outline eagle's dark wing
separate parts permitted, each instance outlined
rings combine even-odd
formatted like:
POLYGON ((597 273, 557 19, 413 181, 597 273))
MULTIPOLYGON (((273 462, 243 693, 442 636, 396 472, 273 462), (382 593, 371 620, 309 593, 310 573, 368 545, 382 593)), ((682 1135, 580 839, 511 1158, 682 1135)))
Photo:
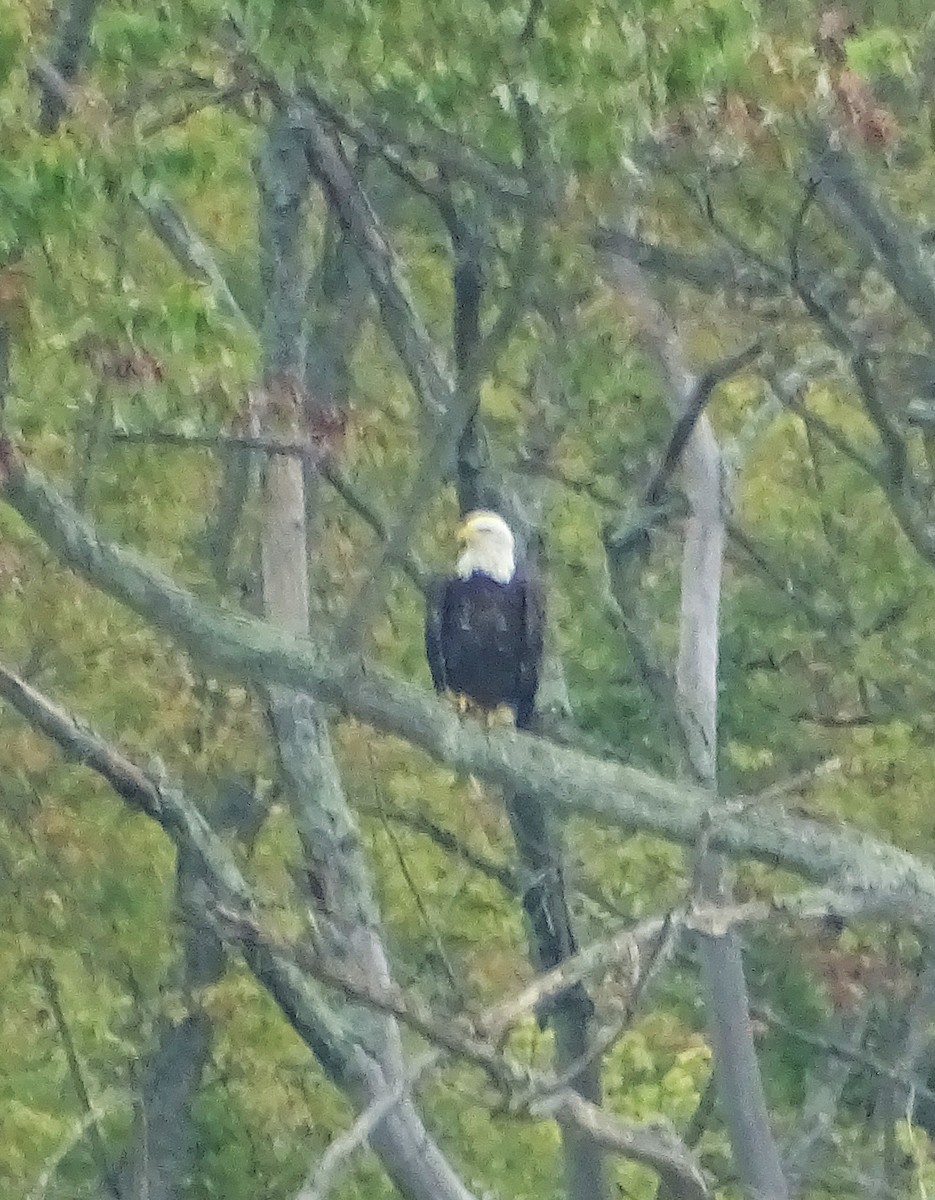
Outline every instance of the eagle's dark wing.
POLYGON ((448 580, 440 578, 430 582, 426 592, 425 648, 434 687, 437 692, 443 692, 447 685, 446 670, 443 645, 443 624, 447 594, 448 580))
POLYGON ((517 671, 516 723, 519 728, 528 727, 532 720, 543 652, 545 619, 544 596, 540 581, 532 571, 528 569, 516 577, 517 584, 522 587, 523 605, 523 636, 518 648, 517 671))

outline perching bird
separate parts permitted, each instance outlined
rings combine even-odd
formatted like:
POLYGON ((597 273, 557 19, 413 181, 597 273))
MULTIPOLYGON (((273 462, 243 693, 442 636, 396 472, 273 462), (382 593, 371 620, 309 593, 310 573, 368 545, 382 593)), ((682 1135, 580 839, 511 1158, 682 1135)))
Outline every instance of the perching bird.
POLYGON ((462 713, 473 707, 481 710, 488 722, 501 710, 509 709, 518 728, 528 727, 532 720, 543 648, 543 609, 541 592, 534 575, 517 567, 514 535, 505 521, 496 513, 482 510, 469 513, 456 533, 462 547, 454 576, 437 581, 428 594, 425 634, 426 651, 436 691, 452 693, 462 713))
MULTIPOLYGON (((452 693, 461 712, 477 707, 489 721, 502 708, 509 708, 518 728, 528 728, 532 721, 543 649, 544 612, 540 587, 534 575, 517 567, 513 534, 505 521, 494 512, 480 511, 469 513, 456 533, 462 547, 453 577, 439 580, 428 593, 425 638, 427 655, 436 691, 452 693)), ((549 827, 548 816, 535 796, 509 793, 504 797, 519 852, 531 880, 521 896, 528 917, 535 963, 540 970, 547 971, 575 953, 577 946, 565 897, 559 849, 549 827)), ((575 1029, 585 1030, 594 1007, 582 983, 577 983, 536 1010, 541 1027, 555 1009, 567 1012, 575 1029)))

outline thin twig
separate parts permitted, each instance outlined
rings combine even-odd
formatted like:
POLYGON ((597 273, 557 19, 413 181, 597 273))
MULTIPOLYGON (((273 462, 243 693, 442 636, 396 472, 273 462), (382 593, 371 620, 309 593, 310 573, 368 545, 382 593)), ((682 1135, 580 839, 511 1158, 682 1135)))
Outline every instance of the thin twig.
POLYGON ((438 1065, 444 1056, 440 1050, 433 1050, 420 1058, 396 1084, 363 1110, 347 1130, 332 1141, 294 1200, 324 1200, 337 1181, 338 1175, 354 1152, 365 1144, 374 1130, 411 1091, 426 1072, 438 1065))
MULTIPOLYGON (((207 244, 195 233, 180 210, 165 196, 156 184, 133 188, 131 195, 148 217, 153 231, 187 273, 209 285, 221 302, 247 332, 255 333, 253 326, 234 296, 207 244)), ((65 111, 74 112, 77 106, 75 90, 49 62, 40 56, 34 56, 30 66, 30 73, 42 86, 46 95, 56 95, 65 111)), ((104 127, 114 120, 113 112, 108 112, 104 127)))
POLYGON ((878 1076, 907 1088, 916 1088, 917 1094, 930 1102, 935 1102, 935 1091, 919 1083, 917 1078, 893 1067, 878 1057, 866 1051, 859 1051, 848 1045, 831 1038, 811 1033, 796 1025, 769 1005, 751 1004, 751 1015, 768 1025, 785 1033, 804 1045, 821 1052, 844 1060, 866 1069, 878 1076))
POLYGON ((99 1127, 105 1118, 116 1112, 127 1108, 131 1102, 129 1097, 124 1094, 116 1094, 104 1102, 92 1107, 79 1118, 66 1136, 47 1159, 33 1186, 27 1194, 24 1200, 43 1200, 56 1173, 64 1160, 89 1132, 99 1127))
MULTIPOLYGON (((82 1109, 89 1117, 98 1110, 91 1099, 77 1052, 63 1008, 59 988, 51 963, 45 959, 40 959, 36 964, 36 971, 54 1019, 65 1054, 72 1083, 82 1109)), ((101 1134, 99 1120, 93 1119, 88 1127, 90 1145, 96 1168, 102 1182, 114 1200, 122 1200, 117 1180, 111 1169, 106 1148, 101 1134)))
POLYGON ((361 804, 356 807, 361 814, 394 821, 426 837, 442 850, 461 860, 467 865, 497 883, 510 894, 517 894, 521 889, 521 883, 516 871, 506 864, 489 859, 474 850, 451 830, 439 824, 423 813, 408 811, 383 799, 379 804, 361 804))
POLYGON ((414 900, 423 924, 431 939, 449 985, 453 993, 463 1005, 465 994, 450 960, 440 933, 426 905, 420 890, 410 868, 403 848, 387 816, 383 816, 382 823, 386 834, 393 848, 405 882, 414 900))
MULTIPOLYGON (((295 457, 315 464, 317 470, 341 498, 373 531, 384 543, 388 537, 387 527, 377 510, 366 498, 339 464, 322 457, 313 440, 294 442, 268 438, 227 434, 185 434, 161 430, 128 431, 112 430, 108 435, 114 442, 139 445, 163 445, 181 449, 248 450, 275 456, 295 457)), ((429 573, 414 552, 408 549, 397 561, 415 587, 424 592, 428 585, 429 573)))

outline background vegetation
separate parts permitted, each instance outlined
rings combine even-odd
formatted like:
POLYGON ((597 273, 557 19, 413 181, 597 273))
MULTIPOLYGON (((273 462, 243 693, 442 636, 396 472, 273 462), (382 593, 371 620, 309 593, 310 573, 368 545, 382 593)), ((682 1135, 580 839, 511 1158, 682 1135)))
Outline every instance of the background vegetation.
MULTIPOLYGON (((590 0, 276 3, 0 0, 0 301, 3 429, 20 457, 50 480, 103 539, 135 550, 216 610, 270 612, 270 511, 282 505, 267 464, 304 462, 311 639, 407 680, 427 692, 420 584, 451 563, 459 500, 488 499, 511 515, 548 581, 551 659, 542 738, 668 779, 714 780, 693 761, 676 683, 686 515, 675 418, 687 400, 718 438, 727 537, 720 624, 718 794, 754 797, 755 814, 790 813, 834 834, 842 822, 912 854, 923 875, 933 851, 935 529, 933 525, 935 28, 928 5, 673 0, 622 6, 590 0), (690 377, 678 396, 654 300, 690 377), (294 215, 296 246, 279 235, 294 215)), ((216 914, 207 943, 167 834, 8 705, 0 708, 0 1192, 9 1197, 292 1198, 361 1105, 291 1028, 278 995, 216 914), (150 1118, 168 1133, 165 1153, 144 1137, 150 1118), (159 1177, 141 1190, 140 1155, 159 1177)), ((932 1022, 935 999, 924 890, 866 913, 882 875, 822 877, 767 838, 732 855, 737 902, 794 894, 801 873, 864 898, 856 916, 830 900, 821 921, 759 920, 743 933, 752 1028, 771 1125, 790 1190, 809 1197, 924 1195, 935 1183, 932 1022)), ((13 493, 0 507, 0 662, 205 814, 249 881, 267 929, 288 944, 315 943, 316 873, 267 716, 276 703, 256 676, 201 660, 170 620, 143 616, 68 568, 76 564, 13 493)), ((344 798, 354 818, 394 981, 443 1022, 505 999, 531 978, 511 826, 497 777, 377 719, 352 697, 329 724, 344 798)), ((670 1121, 714 1196, 753 1189, 711 1083, 713 1062, 693 939, 682 932, 636 986, 620 964, 591 980, 600 1028, 617 1026, 602 1066, 605 1111, 633 1123, 670 1121)), ((667 809, 657 825, 647 809, 608 826, 581 811, 563 828, 563 884, 580 946, 693 900, 691 843, 667 809)), ((420 1080, 415 1104, 469 1194, 519 1198, 570 1195, 556 1126, 541 1113, 506 1114, 480 1069, 453 1056, 420 1080)), ((333 1180, 334 1197, 393 1195, 379 1158, 358 1148, 333 1180)), ((554 1036, 527 1013, 507 1042, 512 1060, 546 1072, 554 1036)), ((608 1195, 651 1197, 661 1185, 651 1162, 612 1158, 608 1195)), ((322 990, 340 1021, 349 989, 322 990)), ((425 1050, 409 1028, 406 1058, 425 1050)))

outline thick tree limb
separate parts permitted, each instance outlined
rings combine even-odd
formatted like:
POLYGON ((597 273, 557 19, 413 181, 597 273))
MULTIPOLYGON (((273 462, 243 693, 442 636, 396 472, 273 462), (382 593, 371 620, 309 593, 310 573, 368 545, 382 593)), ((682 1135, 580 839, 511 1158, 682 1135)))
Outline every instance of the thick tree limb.
MULTIPOLYGON (((357 1052, 340 1050, 347 1035, 336 1018, 321 1026, 319 1017, 329 1010, 312 1002, 303 971, 383 1014, 395 1016, 441 1049, 478 1065, 511 1102, 515 1111, 541 1116, 554 1116, 597 1138, 609 1149, 649 1165, 664 1175, 678 1168, 681 1176, 702 1180, 697 1165, 678 1139, 663 1127, 632 1125, 605 1114, 565 1089, 556 1090, 548 1075, 538 1075, 501 1054, 490 1040, 476 1034, 470 1021, 435 1018, 417 998, 307 947, 285 944, 266 933, 251 914, 257 910, 247 885, 225 847, 201 821, 192 804, 177 788, 140 770, 90 730, 80 725, 7 669, 0 667, 0 693, 36 728, 45 733, 64 750, 100 773, 132 807, 141 809, 160 824, 192 862, 197 864, 213 899, 190 909, 197 919, 208 919, 241 953, 261 983, 268 987, 289 1021, 320 1058, 327 1046, 336 1057, 324 1056, 323 1065, 339 1077, 346 1069, 365 1076, 372 1072, 357 1052), (534 1110, 521 1096, 538 1096, 534 1110), (217 897, 229 897, 236 907, 216 902, 217 897)), ((366 1110, 353 1137, 372 1136, 381 1123, 388 1121, 414 1080, 411 1073, 402 1080, 403 1089, 383 1088, 377 1092, 373 1111, 366 1110)), ((696 915, 701 924, 764 919, 770 907, 756 902, 733 913, 696 915)), ((591 956, 591 967, 604 964, 607 949, 591 956)), ((439 1059, 434 1053, 419 1066, 422 1071, 439 1059)), ((654 923, 646 922, 643 932, 654 933, 654 923)))
MULTIPOLYGON (((438 417, 447 411, 453 394, 453 384, 437 355, 405 282, 400 264, 370 203, 314 108, 307 103, 300 106, 298 111, 310 164, 325 191, 342 227, 348 232, 367 270, 387 331, 420 402, 438 417)), ((286 110, 291 106, 287 97, 280 95, 277 100, 286 110)))
MULTIPOLYGON (((260 984, 268 990, 284 1015, 333 1081, 359 1098, 384 1094, 389 1085, 379 1066, 358 1041, 356 1028, 321 999, 300 969, 291 950, 262 935, 251 914, 257 910, 253 895, 233 858, 189 799, 167 780, 142 771, 86 727, 80 725, 12 673, 0 667, 0 692, 31 724, 55 741, 67 754, 98 772, 132 808, 142 811, 159 823, 201 876, 212 899, 189 906, 193 919, 210 924, 241 954, 260 984)), ((403 1188, 405 1195, 472 1199, 466 1188, 452 1186, 439 1166, 437 1151, 402 1102, 374 1133, 391 1174, 402 1186, 408 1177, 424 1180, 424 1190, 403 1188)), ((336 966, 327 971, 320 962, 317 974, 354 996, 364 976, 336 966)), ((374 1010, 395 1013, 396 992, 370 996, 374 1010)))
MULTIPOLYGON (((391 973, 381 933, 380 916, 355 819, 347 803, 331 742, 327 710, 306 694, 272 683, 266 690, 270 720, 278 752, 281 775, 303 849, 303 866, 313 884, 316 935, 342 972, 357 973, 373 987, 391 987, 391 973)), ((305 303, 309 285, 303 251, 304 209, 311 181, 303 134, 275 112, 255 166, 260 200, 260 265, 266 300, 262 330, 264 381, 270 390, 303 378, 308 362, 305 344, 305 303)), ((306 478, 301 461, 286 455, 266 460, 262 511, 261 566, 264 610, 270 624, 299 636, 307 633, 310 620, 306 478)), ((431 1138, 411 1100, 403 1097, 370 1132, 370 1141, 389 1176, 407 1200, 469 1200, 470 1194, 431 1138)), ((340 1013, 348 1031, 348 1053, 356 1044, 377 1067, 357 1079, 345 1078, 343 1088, 360 1108, 369 1108, 406 1075, 399 1028, 392 1014, 349 1003, 340 1013)), ((261 431, 272 432, 281 427, 294 439, 301 415, 296 405, 279 412, 266 391, 251 399, 251 419, 261 431)), ((252 946, 252 939, 240 937, 238 944, 252 946)))
MULTIPOLYGON (((483 1038, 436 1020, 398 989, 374 988, 359 974, 326 962, 305 947, 277 946, 279 960, 301 965, 325 981, 378 1008, 398 1015, 426 1038, 486 1069, 492 1061, 488 1039, 498 1037, 524 1013, 530 1011, 542 996, 555 993, 572 980, 594 974, 639 952, 673 922, 685 929, 715 934, 781 919, 823 919, 830 915, 857 916, 866 909, 862 893, 834 893, 822 889, 767 901, 753 901, 732 906, 702 905, 677 916, 654 917, 587 947, 509 1000, 492 1007, 470 1024, 483 1038)), ((13 706, 31 726, 52 739, 68 757, 99 773, 132 809, 143 812, 161 826, 176 845, 190 855, 217 902, 214 918, 228 931, 256 944, 264 943, 268 952, 273 943, 252 920, 256 905, 250 889, 228 851, 186 797, 168 780, 145 772, 7 668, 0 666, 0 696, 13 706)), ((903 1081, 905 1076, 881 1062, 862 1055, 846 1055, 887 1078, 903 1081)), ((814 1045, 823 1050, 845 1055, 844 1049, 816 1037, 814 1045)), ((786 1028, 771 1010, 756 1010, 758 1017, 786 1028)), ((514 1073, 505 1065, 506 1076, 495 1066, 495 1077, 508 1078, 514 1073)), ((789 1026, 788 1031, 801 1038, 809 1036, 789 1026)), ((519 1071, 517 1081, 527 1082, 527 1072, 519 1071)))
MULTIPOLYGON (((471 722, 461 722, 426 690, 381 673, 362 673, 351 664, 304 639, 288 637, 257 620, 216 612, 136 554, 100 539, 89 524, 34 470, 26 465, 7 439, 0 439, 0 497, 19 513, 63 563, 167 633, 199 661, 243 679, 281 683, 317 696, 383 731, 401 736, 453 767, 505 786, 532 791, 558 810, 583 814, 625 830, 637 829, 692 846, 710 813, 710 798, 701 790, 519 732, 488 732, 471 722)), ((928 925, 935 902, 935 870, 922 860, 854 829, 788 814, 777 807, 729 806, 716 810, 710 834, 710 846, 732 856, 757 858, 823 883, 857 889, 865 895, 865 911, 885 912, 897 919, 928 925)))
POLYGON ((704 1178, 693 1157, 671 1128, 661 1122, 650 1126, 632 1124, 617 1117, 612 1117, 570 1089, 566 1089, 539 1102, 535 1108, 536 1113, 550 1116, 560 1124, 571 1123, 575 1128, 588 1132, 604 1148, 652 1168, 669 1187, 672 1195, 680 1200, 706 1200, 710 1193, 704 1178))

